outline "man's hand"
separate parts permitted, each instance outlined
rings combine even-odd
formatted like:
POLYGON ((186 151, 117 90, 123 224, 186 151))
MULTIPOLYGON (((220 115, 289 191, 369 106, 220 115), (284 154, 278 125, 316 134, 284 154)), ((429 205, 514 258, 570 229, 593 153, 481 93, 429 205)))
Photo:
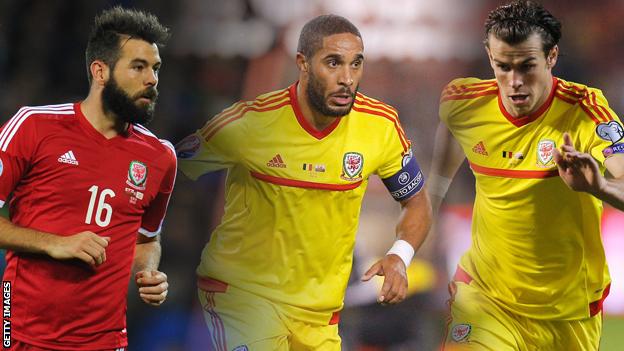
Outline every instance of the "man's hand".
POLYGON ((398 255, 390 254, 378 261, 366 272, 362 278, 362 281, 369 281, 374 275, 385 276, 384 281, 378 297, 378 303, 384 303, 395 304, 404 300, 406 296, 408 284, 405 264, 398 255))
POLYGON ((49 256, 55 259, 61 260, 74 259, 78 259, 94 267, 101 265, 106 261, 106 248, 110 241, 110 237, 102 237, 90 231, 85 231, 69 236, 52 236, 46 251, 49 256))
POLYGON ((561 148, 561 152, 557 149, 554 150, 554 158, 557 165, 560 176, 567 185, 573 190, 586 192, 596 195, 605 185, 606 181, 600 172, 599 166, 591 155, 577 151, 574 147, 570 135, 564 132, 564 143, 561 148))
POLYGON ((135 279, 141 299, 146 303, 153 306, 160 306, 166 299, 168 292, 168 288, 167 275, 162 272, 154 270, 149 271, 140 271, 135 274, 135 279))

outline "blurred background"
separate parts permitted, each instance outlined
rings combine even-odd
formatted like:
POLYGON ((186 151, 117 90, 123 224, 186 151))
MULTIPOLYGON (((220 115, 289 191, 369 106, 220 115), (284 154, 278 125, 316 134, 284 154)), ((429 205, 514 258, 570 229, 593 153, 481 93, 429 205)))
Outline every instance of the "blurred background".
MULTIPOLYGON (((78 101, 86 96, 88 88, 84 59, 85 42, 95 14, 116 4, 150 11, 172 30, 171 42, 161 53, 164 62, 159 82, 160 97, 156 116, 149 128, 160 137, 175 143, 232 103, 287 86, 298 79, 294 59, 298 33, 305 22, 318 14, 333 13, 348 17, 362 32, 366 55, 365 74, 359 90, 396 107, 421 166, 428 172, 437 122, 438 99, 442 87, 454 77, 471 76, 493 78, 482 44, 482 26, 488 11, 504 2, 485 0, 393 0, 218 0, 140 1, 0 0, 0 122, 5 123, 22 105, 39 105, 78 101)), ((394 241, 394 228, 399 208, 377 178, 371 181, 363 207, 352 282, 348 290, 341 327, 345 350, 435 350, 441 342, 446 314, 447 282, 461 254, 470 244, 471 206, 474 194, 474 179, 465 164, 450 188, 437 230, 410 267, 410 298, 398 307, 377 306, 374 302, 379 282, 360 284, 358 278, 376 258, 384 254, 394 241)), ((195 272, 202 248, 222 214, 224 173, 214 173, 194 182, 179 176, 163 230, 163 254, 161 268, 169 275, 170 293, 167 303, 156 310, 140 303, 133 283, 129 289, 128 326, 131 350, 184 351, 212 350, 196 297, 195 272)), ((624 7, 622 0, 576 1, 543 1, 544 6, 563 22, 562 54, 554 71, 557 76, 601 88, 617 114, 624 111, 624 7)), ((623 214, 607 208, 604 219, 604 239, 613 279, 611 295, 606 301, 606 318, 601 350, 618 350, 624 323, 624 257, 623 214)))

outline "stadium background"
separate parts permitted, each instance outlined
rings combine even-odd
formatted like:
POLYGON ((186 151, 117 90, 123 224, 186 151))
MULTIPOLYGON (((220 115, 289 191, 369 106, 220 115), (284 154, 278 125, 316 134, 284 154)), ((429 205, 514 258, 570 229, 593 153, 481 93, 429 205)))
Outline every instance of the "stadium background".
MULTIPOLYGON (((289 85, 298 77, 293 61, 298 33, 305 20, 321 13, 337 13, 351 19, 360 29, 364 39, 366 62, 361 91, 397 107, 419 162, 426 171, 430 165, 440 89, 452 78, 471 75, 489 79, 492 75, 482 46, 482 24, 488 11, 502 2, 487 0, 394 0, 291 1, 287 0, 138 0, 134 1, 0 0, 0 122, 6 121, 22 105, 38 105, 82 100, 88 91, 83 52, 94 14, 115 4, 149 10, 173 30, 169 46, 161 51, 164 63, 160 78, 160 97, 156 117, 149 128, 162 138, 176 142, 231 103, 289 85)), ((347 350, 434 350, 439 344, 444 322, 447 277, 469 239, 473 179, 465 164, 451 187, 444 213, 445 218, 412 267, 412 297, 401 306, 389 308, 374 305, 375 283, 360 285, 355 278, 349 290, 341 327, 347 350)), ((196 299, 194 273, 203 245, 221 216, 223 173, 206 176, 194 184, 180 175, 164 227, 162 269, 170 276, 170 294, 167 303, 157 310, 141 304, 132 284, 129 291, 128 325, 131 350, 211 350, 196 299)), ((563 22, 562 54, 555 70, 557 76, 601 88, 617 113, 624 111, 624 21, 624 2, 616 0, 593 1, 543 1, 544 5, 563 22)), ((379 181, 371 181, 362 213, 355 268, 359 274, 369 262, 385 252, 393 240, 393 226, 399 210, 379 181)), ((605 238, 613 279, 612 295, 607 301, 607 314, 601 350, 617 350, 624 326, 624 261, 623 214, 608 210, 605 218, 605 238)))

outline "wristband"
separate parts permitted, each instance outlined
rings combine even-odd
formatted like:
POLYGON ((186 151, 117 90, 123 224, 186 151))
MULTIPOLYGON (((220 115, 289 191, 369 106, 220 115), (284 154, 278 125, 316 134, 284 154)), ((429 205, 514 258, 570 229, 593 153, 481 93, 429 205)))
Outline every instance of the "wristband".
POLYGON ((398 239, 400 240, 395 241, 393 245, 387 253, 386 255, 393 254, 399 256, 404 263, 406 268, 409 266, 414 255, 415 251, 411 244, 404 240, 398 239))
POLYGON ((431 174, 429 177, 429 185, 428 189, 430 194, 443 198, 444 198, 452 181, 452 178, 449 178, 435 174, 431 174))

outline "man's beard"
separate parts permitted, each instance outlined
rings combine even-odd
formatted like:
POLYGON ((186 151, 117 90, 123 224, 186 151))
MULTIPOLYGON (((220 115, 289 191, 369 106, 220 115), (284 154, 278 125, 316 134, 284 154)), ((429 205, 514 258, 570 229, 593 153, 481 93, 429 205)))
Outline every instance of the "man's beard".
POLYGON ((157 89, 152 86, 130 97, 117 83, 112 76, 105 86, 102 93, 103 108, 105 112, 112 113, 123 122, 130 123, 147 124, 152 120, 158 95, 157 89), (151 102, 145 105, 139 105, 135 102, 142 97, 150 98, 151 102))
POLYGON ((346 87, 339 92, 334 93, 343 93, 351 95, 352 99, 351 103, 347 106, 341 107, 330 107, 326 102, 324 94, 326 88, 324 84, 319 80, 316 77, 312 72, 310 72, 306 93, 312 108, 323 115, 333 117, 341 117, 347 115, 351 111, 359 85, 352 91, 346 87))

